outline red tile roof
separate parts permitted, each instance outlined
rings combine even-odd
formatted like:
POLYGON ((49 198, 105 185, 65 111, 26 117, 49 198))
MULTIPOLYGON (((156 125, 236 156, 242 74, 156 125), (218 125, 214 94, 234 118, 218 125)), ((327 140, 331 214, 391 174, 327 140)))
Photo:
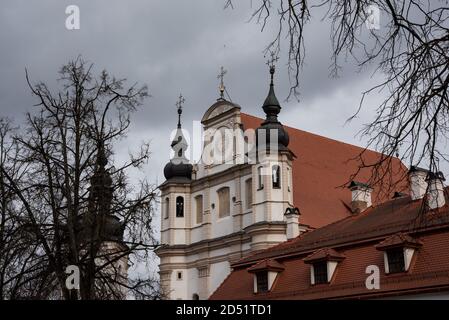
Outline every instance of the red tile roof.
POLYGON ((437 210, 428 212, 423 211, 422 200, 413 201, 408 197, 400 197, 368 209, 360 214, 351 216, 321 228, 304 233, 300 237, 246 257, 232 265, 233 271, 214 293, 210 299, 309 299, 330 298, 334 299, 385 296, 414 293, 434 292, 440 290, 449 290, 449 251, 446 246, 449 241, 449 204, 437 210), (421 244, 415 253, 408 271, 403 273, 385 274, 383 256, 383 252, 376 249, 376 245, 386 240, 396 242, 400 239, 421 244), (346 258, 340 261, 330 284, 310 285, 310 266, 303 260, 318 249, 331 247, 346 258), (247 268, 263 259, 275 259, 286 268, 279 274, 271 291, 267 293, 253 294, 253 275, 247 272, 247 268), (380 290, 368 290, 364 284, 367 278, 366 267, 374 264, 380 268, 380 290))
MULTIPOLYGON (((351 215, 350 206, 351 194, 346 188, 340 187, 351 180, 356 180, 367 183, 371 175, 371 170, 367 168, 360 171, 356 176, 351 179, 351 175, 356 173, 360 163, 356 158, 364 149, 359 147, 286 126, 285 127, 290 137, 289 149, 298 157, 293 161, 293 179, 294 205, 298 207, 301 213, 300 223, 314 227, 320 227, 351 215)), ((407 169, 399 160, 394 158, 392 162, 393 176, 385 178, 385 184, 374 187, 373 198, 373 205, 378 204, 393 196, 394 191, 408 192, 406 180, 407 169), (393 191, 386 187, 386 183, 391 180, 398 183, 393 191)), ((241 112, 241 117, 244 129, 259 127, 262 119, 241 112)), ((366 164, 373 164, 382 156, 378 153, 367 149, 362 158, 366 164)))
POLYGON ((420 242, 406 234, 402 233, 397 233, 387 238, 376 246, 377 250, 382 250, 386 249, 400 246, 413 247, 413 248, 418 247, 422 245, 420 242))
POLYGON ((256 264, 248 269, 249 270, 247 271, 252 273, 264 270, 275 271, 281 271, 285 269, 284 266, 275 260, 271 259, 266 259, 256 264))
POLYGON ((331 248, 321 248, 323 249, 319 249, 304 259, 304 262, 308 264, 323 260, 327 260, 340 261, 342 260, 346 257, 333 249, 331 248))

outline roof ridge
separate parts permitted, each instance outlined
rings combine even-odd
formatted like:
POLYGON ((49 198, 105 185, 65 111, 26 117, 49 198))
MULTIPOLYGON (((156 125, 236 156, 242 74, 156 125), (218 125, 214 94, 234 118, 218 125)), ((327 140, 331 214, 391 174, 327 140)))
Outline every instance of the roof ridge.
MULTIPOLYGON (((345 144, 345 145, 366 151, 372 152, 377 154, 382 155, 382 153, 375 150, 369 149, 368 147, 364 147, 349 143, 349 142, 342 141, 327 137, 323 135, 308 131, 297 128, 287 125, 283 124, 283 126, 289 129, 294 130, 295 130, 309 134, 321 139, 328 140, 334 142, 345 144)), ((263 119, 253 115, 243 112, 241 112, 241 114, 263 121, 263 119)), ((392 156, 390 157, 397 160, 401 163, 406 167, 403 163, 398 157, 392 156)))
MULTIPOLYGON (((371 241, 380 237, 387 237, 399 232, 406 233, 413 233, 420 232, 439 226, 449 225, 448 221, 442 222, 435 224, 428 224, 422 225, 418 228, 410 226, 414 223, 410 220, 402 220, 388 223, 381 226, 373 227, 363 230, 359 230, 356 232, 346 233, 336 238, 321 238, 316 241, 313 240, 304 244, 299 241, 291 242, 283 248, 279 246, 288 242, 284 242, 275 246, 258 252, 261 256, 254 255, 245 257, 234 264, 239 265, 244 265, 258 262, 259 260, 270 259, 277 259, 281 256, 293 254, 305 254, 321 248, 328 247, 334 248, 339 247, 344 247, 353 244, 354 241, 359 242, 371 241), (360 235, 364 235, 368 233, 375 233, 367 237, 360 237, 360 235), (355 239, 349 241, 350 237, 355 235, 355 239)), ((302 234, 303 235, 312 233, 317 230, 322 230, 328 226, 324 226, 324 227, 302 234)), ((433 216, 429 216, 428 219, 432 219, 433 216)), ((339 220, 340 222, 346 218, 339 220)))

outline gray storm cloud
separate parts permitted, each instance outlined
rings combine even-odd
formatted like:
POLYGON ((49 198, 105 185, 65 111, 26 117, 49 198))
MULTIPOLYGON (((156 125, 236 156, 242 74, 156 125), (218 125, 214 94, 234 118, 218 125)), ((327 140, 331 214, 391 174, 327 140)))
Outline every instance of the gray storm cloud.
MULTIPOLYGON (((151 139, 152 157, 142 172, 131 172, 131 179, 137 179, 143 175, 155 183, 163 182, 162 170, 170 155, 169 140, 177 121, 175 103, 180 91, 186 99, 183 116, 184 129, 192 130, 193 121, 199 121, 206 110, 218 97, 218 84, 217 75, 221 66, 228 70, 224 82, 233 101, 241 105, 243 112, 263 117, 261 106, 267 93, 269 77, 263 51, 275 34, 276 23, 269 24, 265 31, 261 33, 261 25, 248 21, 252 14, 251 1, 240 1, 233 10, 223 10, 224 0, 167 1, 132 0, 128 1, 106 0, 50 1, 2 0, 0 12, 0 115, 12 118, 20 125, 26 112, 32 112, 36 102, 27 86, 25 79, 25 68, 27 68, 33 82, 44 81, 54 90, 58 90, 57 73, 60 66, 79 55, 94 63, 96 72, 106 69, 114 76, 147 85, 152 96, 133 117, 133 123, 127 138, 116 146, 115 161, 125 161, 129 151, 137 150, 141 141, 151 139), (77 5, 80 9, 81 29, 70 31, 65 28, 65 8, 70 5, 77 5)), ((358 73, 349 61, 339 79, 329 78, 330 55, 329 24, 320 21, 319 16, 308 25, 306 33, 306 62, 301 72, 300 99, 281 102, 283 109, 279 118, 285 124, 355 144, 362 144, 354 135, 373 114, 373 108, 365 108, 359 119, 344 127, 345 120, 357 110, 361 93, 373 84, 370 71, 358 73)), ((287 97, 290 86, 285 57, 287 48, 283 47, 276 74, 276 94, 281 100, 287 97)), ((145 266, 137 270, 145 273, 145 266)), ((154 260, 152 269, 158 264, 154 260)), ((367 103, 375 105, 376 100, 367 103)))
MULTIPOLYGON (((232 100, 242 106, 242 111, 262 117, 261 105, 267 93, 269 77, 263 51, 274 35, 276 25, 274 20, 262 33, 260 24, 248 21, 252 14, 251 1, 241 1, 232 9, 223 10, 224 1, 197 0, 193 1, 159 1, 136 0, 128 1, 106 0, 50 1, 2 0, 0 15, 0 115, 14 118, 19 125, 25 112, 32 112, 36 102, 26 84, 24 69, 28 69, 33 82, 44 81, 57 91, 57 72, 61 65, 80 55, 94 64, 97 73, 106 68, 113 76, 126 78, 130 81, 148 85, 152 96, 133 117, 133 123, 127 139, 117 145, 115 159, 121 161, 144 140, 152 140, 153 156, 143 173, 132 173, 133 179, 145 174, 153 182, 163 182, 162 168, 169 158, 169 137, 177 122, 175 104, 180 91, 186 99, 183 116, 184 128, 191 131, 193 120, 200 120, 203 114, 218 97, 218 84, 217 75, 222 64, 228 71, 224 81, 232 100), (81 16, 81 29, 69 31, 65 27, 67 5, 78 5, 81 16)), ((284 106, 279 119, 285 124, 352 143, 361 143, 354 135, 374 112, 367 107, 359 119, 344 127, 345 120, 357 110, 361 92, 373 84, 370 71, 358 73, 351 62, 344 64, 345 69, 339 79, 329 78, 330 55, 329 25, 321 21, 319 16, 308 25, 306 36, 306 64, 301 72, 300 103, 294 99, 280 103, 284 106)), ((281 99, 287 97, 290 86, 285 57, 287 48, 283 47, 276 74, 276 94, 281 99)))

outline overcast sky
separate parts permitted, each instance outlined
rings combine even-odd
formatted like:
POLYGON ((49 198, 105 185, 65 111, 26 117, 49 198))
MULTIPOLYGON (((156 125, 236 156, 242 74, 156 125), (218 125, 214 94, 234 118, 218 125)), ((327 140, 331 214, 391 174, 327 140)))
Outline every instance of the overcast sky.
MULTIPOLYGON (((222 64, 228 71, 224 81, 232 100, 242 106, 241 111, 263 117, 261 105, 267 93, 269 76, 263 53, 265 47, 274 35, 274 25, 269 25, 265 32, 261 32, 261 26, 248 21, 252 14, 251 1, 241 1, 232 9, 224 9, 224 0, 163 1, 143 0, 50 1, 2 0, 0 15, 0 97, 1 115, 16 118, 19 124, 25 112, 33 110, 35 101, 25 83, 24 68, 28 68, 32 81, 45 81, 56 89, 57 72, 60 66, 79 55, 94 63, 97 71, 106 69, 116 76, 148 85, 152 96, 133 118, 133 126, 126 141, 117 149, 116 159, 126 157, 128 148, 135 149, 141 140, 152 140, 153 157, 145 175, 156 181, 163 181, 162 168, 169 157, 169 135, 176 123, 175 101, 181 91, 186 99, 183 121, 188 129, 194 120, 200 120, 203 114, 219 95, 217 75, 222 64), (66 7, 73 4, 81 9, 81 29, 68 31, 65 27, 66 7)), ((369 69, 359 74, 351 61, 344 65, 342 76, 336 79, 329 77, 330 53, 329 26, 316 18, 308 27, 306 35, 306 63, 301 73, 300 103, 294 99, 282 102, 283 109, 279 118, 285 124, 347 142, 362 144, 354 135, 370 117, 373 108, 366 108, 360 119, 344 127, 345 120, 356 111, 362 90, 368 89, 373 82, 369 69)), ((281 102, 287 97, 290 83, 287 72, 284 47, 276 74, 276 93, 281 102)))
MULTIPOLYGON (((15 118, 19 124, 25 112, 33 110, 34 99, 26 85, 24 69, 28 68, 33 82, 44 81, 56 89, 57 72, 60 66, 79 55, 94 63, 97 72, 105 68, 117 77, 125 77, 132 83, 147 84, 152 96, 134 116, 128 139, 116 147, 116 160, 125 159, 129 149, 135 150, 141 140, 152 140, 153 156, 143 174, 156 183, 163 181, 163 166, 169 159, 169 136, 177 121, 175 103, 181 91, 186 100, 183 121, 188 129, 194 120, 200 120, 203 114, 218 97, 218 84, 217 75, 222 64, 228 71, 224 79, 227 89, 233 101, 241 105, 243 112, 263 117, 261 106, 268 91, 269 74, 262 51, 274 35, 274 26, 269 25, 263 33, 260 25, 248 21, 252 14, 251 1, 237 1, 234 9, 224 9, 224 0, 126 0, 67 1, 63 0, 1 0, 0 16, 0 115, 15 118), (81 15, 81 29, 69 31, 65 26, 67 5, 78 5, 81 15)), ((283 107, 279 120, 285 124, 342 141, 362 145, 355 135, 374 114, 375 100, 369 101, 360 118, 348 125, 344 125, 347 118, 357 110, 362 91, 368 89, 374 83, 369 69, 358 73, 352 60, 345 63, 341 78, 329 78, 330 53, 329 26, 316 17, 306 31, 306 62, 301 74, 300 102, 293 100, 285 102, 290 85, 285 62, 286 47, 282 49, 276 75, 276 93, 283 107)))

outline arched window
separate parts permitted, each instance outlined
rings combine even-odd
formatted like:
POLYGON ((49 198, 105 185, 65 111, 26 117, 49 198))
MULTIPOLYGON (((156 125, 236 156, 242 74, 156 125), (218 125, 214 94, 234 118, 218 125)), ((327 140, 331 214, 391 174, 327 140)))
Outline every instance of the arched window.
POLYGON ((165 206, 164 217, 166 220, 169 216, 169 209, 170 211, 169 204, 169 198, 167 198, 169 197, 165 198, 165 206))
POLYGON ((178 196, 176 199, 176 217, 184 217, 184 198, 182 196, 178 196))
POLYGON ((252 205, 252 179, 250 178, 245 181, 245 186, 246 204, 246 209, 250 209, 252 205))
POLYGON ((259 166, 257 170, 258 178, 258 190, 263 189, 264 185, 263 184, 263 179, 262 172, 263 168, 261 165, 260 168, 259 166))
POLYGON ((280 167, 279 165, 273 165, 272 168, 272 184, 273 188, 281 188, 280 173, 281 172, 280 167))
POLYGON ((230 195, 229 188, 227 187, 223 187, 217 191, 218 196, 219 200, 219 218, 223 217, 231 215, 230 214, 230 195))
POLYGON ((201 195, 199 195, 195 197, 196 213, 196 223, 198 224, 202 223, 203 217, 203 196, 201 195))

